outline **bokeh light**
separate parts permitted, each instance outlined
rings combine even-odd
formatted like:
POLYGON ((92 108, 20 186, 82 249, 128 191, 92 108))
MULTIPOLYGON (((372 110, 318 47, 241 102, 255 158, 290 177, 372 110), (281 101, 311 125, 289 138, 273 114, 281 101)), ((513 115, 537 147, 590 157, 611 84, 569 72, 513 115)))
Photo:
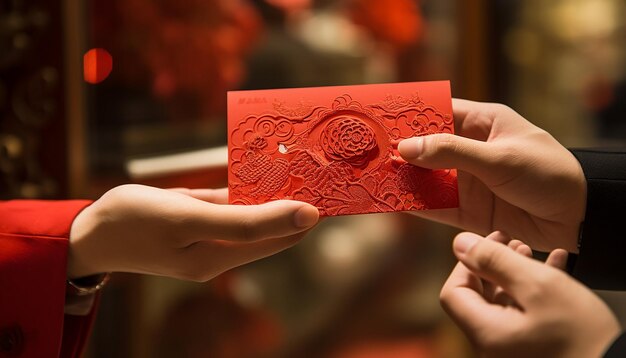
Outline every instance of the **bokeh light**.
POLYGON ((112 57, 109 52, 101 48, 94 48, 86 52, 84 56, 83 70, 85 81, 92 84, 96 84, 102 82, 108 77, 112 70, 112 57))

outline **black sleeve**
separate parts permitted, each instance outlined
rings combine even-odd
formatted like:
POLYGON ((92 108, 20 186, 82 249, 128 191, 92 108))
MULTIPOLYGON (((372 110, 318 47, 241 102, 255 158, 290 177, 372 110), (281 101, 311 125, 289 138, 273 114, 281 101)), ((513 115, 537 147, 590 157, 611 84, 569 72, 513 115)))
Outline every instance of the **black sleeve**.
POLYGON ((580 252, 571 271, 572 275, 593 289, 626 290, 626 150, 571 150, 582 166, 587 182, 587 200, 585 220, 581 230, 580 252))
POLYGON ((607 351, 602 358, 621 358, 626 357, 626 333, 622 333, 611 345, 607 351))

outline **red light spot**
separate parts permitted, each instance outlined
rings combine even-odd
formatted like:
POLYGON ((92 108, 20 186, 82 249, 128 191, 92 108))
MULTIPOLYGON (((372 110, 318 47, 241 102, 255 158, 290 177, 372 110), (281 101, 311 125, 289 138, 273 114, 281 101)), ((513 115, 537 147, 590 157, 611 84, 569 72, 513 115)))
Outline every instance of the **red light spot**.
POLYGON ((91 49, 84 54, 84 78, 86 82, 93 84, 99 83, 105 80, 109 75, 112 69, 112 57, 106 49, 99 48, 91 49))

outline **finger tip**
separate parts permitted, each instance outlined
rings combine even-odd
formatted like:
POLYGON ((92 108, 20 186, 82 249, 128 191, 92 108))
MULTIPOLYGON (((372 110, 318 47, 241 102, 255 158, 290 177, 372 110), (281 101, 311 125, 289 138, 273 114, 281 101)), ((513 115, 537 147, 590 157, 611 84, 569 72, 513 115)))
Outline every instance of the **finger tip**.
POLYGON ((296 227, 304 229, 305 228, 309 228, 315 225, 319 220, 320 216, 319 211, 316 207, 309 204, 305 204, 300 207, 294 214, 294 223, 296 227))
POLYGON ((569 252, 567 250, 558 248, 560 249, 556 249, 553 251, 556 256, 564 260, 566 262, 569 256, 569 252))
POLYGON ((400 155, 406 160, 410 160, 418 158, 422 151, 423 141, 423 137, 413 137, 411 138, 405 139, 399 142, 397 147, 400 155))
POLYGON ((392 164, 402 165, 407 163, 407 161, 403 158, 399 156, 391 155, 392 164))
POLYGON ((470 249, 478 243, 479 236, 475 234, 468 232, 459 233, 455 238, 453 242, 453 250, 457 256, 466 254, 470 249))
POLYGON ((548 257, 545 262, 547 265, 563 270, 565 270, 567 267, 568 258, 569 254, 566 250, 562 249, 556 249, 551 251, 548 257))
POLYGON ((487 238, 492 239, 490 240, 497 241, 503 243, 508 243, 513 239, 506 231, 502 230, 496 230, 487 236, 487 238))
POLYGON ((521 245, 520 245, 516 248, 515 249, 516 252, 527 257, 532 257, 532 252, 531 248, 527 245, 522 243, 521 245))

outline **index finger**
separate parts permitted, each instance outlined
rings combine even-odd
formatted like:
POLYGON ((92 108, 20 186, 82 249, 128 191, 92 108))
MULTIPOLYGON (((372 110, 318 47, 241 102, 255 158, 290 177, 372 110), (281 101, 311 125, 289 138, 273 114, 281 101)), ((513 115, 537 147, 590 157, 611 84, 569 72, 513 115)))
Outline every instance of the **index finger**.
POLYGON ((508 309, 503 309, 501 305, 489 303, 482 294, 482 284, 480 278, 469 271, 463 264, 459 262, 454 269, 445 283, 440 294, 440 299, 442 307, 465 333, 472 341, 478 332, 498 330, 502 322, 510 322, 515 311, 508 309))
POLYGON ((539 282, 554 269, 510 249, 505 245, 490 240, 486 240, 475 234, 469 233, 460 233, 454 240, 453 247, 457 258, 467 266, 477 276, 501 287, 517 302, 523 306, 529 300, 535 297, 539 282))
POLYGON ((184 194, 194 198, 200 200, 216 204, 228 204, 228 188, 210 189, 199 189, 177 188, 170 188, 169 190, 184 194))
POLYGON ((195 233, 192 237, 207 237, 211 239, 217 238, 222 240, 239 241, 247 242, 293 235, 311 228, 319 221, 319 212, 317 208, 309 204, 303 202, 287 200, 278 200, 258 205, 217 205, 204 203, 194 208, 187 213, 187 227, 195 233))
POLYGON ((455 131, 458 135, 469 138, 484 141, 488 139, 496 115, 489 109, 494 105, 490 103, 484 103, 454 98, 452 99, 453 109, 453 114, 455 122, 455 131))

